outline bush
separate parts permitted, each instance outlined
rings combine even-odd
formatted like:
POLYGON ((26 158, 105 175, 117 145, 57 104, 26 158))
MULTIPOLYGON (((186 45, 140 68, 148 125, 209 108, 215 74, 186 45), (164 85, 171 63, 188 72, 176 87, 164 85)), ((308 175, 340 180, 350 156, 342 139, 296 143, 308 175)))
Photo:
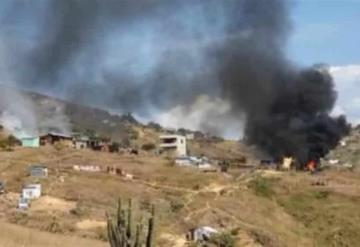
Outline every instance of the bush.
POLYGON ((253 189, 256 195, 269 198, 273 196, 274 192, 272 188, 272 184, 271 183, 268 179, 261 177, 257 177, 257 178, 251 181, 249 185, 249 187, 253 189))
POLYGON ((209 242, 214 244, 219 247, 235 247, 235 239, 231 233, 225 232, 217 234, 216 234, 212 236, 209 242))
POLYGON ((116 142, 113 142, 109 147, 109 151, 112 153, 119 152, 120 146, 120 144, 116 142))
POLYGON ((71 214, 78 217, 82 217, 88 214, 88 210, 87 210, 78 204, 77 203, 76 207, 70 210, 70 214, 71 214))
POLYGON ((55 217, 53 217, 50 223, 46 226, 45 230, 52 233, 62 233, 63 231, 63 229, 60 224, 58 219, 55 217))
POLYGON ((132 140, 137 140, 139 136, 139 135, 138 131, 134 130, 135 129, 130 129, 128 132, 129 138, 132 140))
POLYGON ((156 147, 157 146, 153 143, 145 143, 147 144, 143 144, 141 147, 142 150, 146 151, 150 151, 155 149, 156 147))
POLYGON ((314 195, 316 199, 325 199, 329 197, 330 193, 330 191, 318 191, 314 192, 314 195))
POLYGON ((182 201, 175 197, 176 198, 172 198, 170 201, 170 206, 171 210, 173 213, 177 213, 184 207, 184 203, 182 201))
POLYGON ((0 142, 0 148, 3 150, 8 151, 12 151, 12 147, 16 145, 17 144, 19 144, 19 141, 12 135, 9 136, 5 139, 1 139, 0 142))
POLYGON ((15 136, 11 135, 9 137, 8 135, 7 142, 9 146, 14 146, 18 144, 19 142, 17 138, 15 136))

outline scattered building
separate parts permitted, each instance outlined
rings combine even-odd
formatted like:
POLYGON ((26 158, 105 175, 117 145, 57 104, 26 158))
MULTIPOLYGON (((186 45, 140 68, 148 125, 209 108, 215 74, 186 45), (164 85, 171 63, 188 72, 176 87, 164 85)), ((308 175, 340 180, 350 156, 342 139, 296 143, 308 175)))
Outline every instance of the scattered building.
POLYGON ((5 187, 4 182, 0 181, 0 194, 3 194, 5 191, 5 187))
POLYGON ((17 208, 20 209, 24 210, 29 208, 29 200, 25 198, 21 197, 19 199, 17 208))
POLYGON ((22 190, 22 198, 29 200, 35 199, 40 197, 41 195, 41 184, 32 184, 25 186, 22 190))
POLYGON ((30 165, 29 168, 29 172, 30 176, 39 178, 43 178, 48 176, 48 168, 46 166, 40 165, 30 165))
POLYGON ((193 133, 187 133, 186 135, 186 139, 191 140, 193 140, 195 138, 195 134, 193 133))
POLYGON ((196 168, 204 170, 215 171, 216 171, 216 168, 212 165, 207 157, 186 156, 185 156, 175 157, 175 164, 181 166, 187 166, 196 168))
POLYGON ((38 137, 24 137, 20 139, 21 143, 21 144, 23 147, 38 148, 40 145, 40 138, 38 137))
POLYGON ((213 235, 218 233, 218 231, 217 230, 213 228, 208 226, 203 226, 205 227, 201 227, 194 229, 190 230, 189 237, 188 235, 188 239, 192 241, 199 242, 208 241, 213 235))
POLYGON ((56 143, 61 143, 68 147, 73 147, 73 136, 57 133, 52 132, 41 136, 40 137, 40 144, 44 146, 47 145, 53 145, 56 143))
POLYGON ((160 147, 161 151, 169 154, 175 156, 186 156, 187 154, 186 139, 184 136, 178 135, 161 135, 160 138, 160 147))
POLYGON ((94 138, 89 140, 88 145, 92 150, 97 151, 109 152, 110 148, 110 140, 101 139, 97 138, 94 138))
POLYGON ((179 156, 181 157, 176 157, 175 160, 175 164, 181 166, 189 166, 193 165, 193 163, 191 159, 189 158, 191 157, 185 156, 179 156))
POLYGON ((87 137, 79 137, 81 138, 76 138, 74 141, 74 147, 79 150, 88 148, 89 144, 89 138, 87 137))
POLYGON ((73 168, 75 171, 79 171, 96 172, 100 172, 101 170, 100 166, 92 165, 74 165, 73 168))

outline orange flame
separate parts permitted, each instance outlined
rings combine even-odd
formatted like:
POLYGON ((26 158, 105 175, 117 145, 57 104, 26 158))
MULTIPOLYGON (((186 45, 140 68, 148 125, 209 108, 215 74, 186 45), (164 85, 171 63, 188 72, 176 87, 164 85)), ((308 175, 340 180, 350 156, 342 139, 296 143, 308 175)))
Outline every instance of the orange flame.
POLYGON ((308 170, 312 172, 315 171, 316 165, 315 161, 314 160, 310 160, 307 164, 307 166, 306 166, 308 170))

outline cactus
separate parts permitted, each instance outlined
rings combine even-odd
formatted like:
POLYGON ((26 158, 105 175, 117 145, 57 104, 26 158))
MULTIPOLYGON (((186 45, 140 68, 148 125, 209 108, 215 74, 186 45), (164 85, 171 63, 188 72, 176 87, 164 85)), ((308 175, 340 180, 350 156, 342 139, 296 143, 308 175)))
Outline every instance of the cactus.
POLYGON ((110 214, 107 214, 107 226, 108 236, 109 242, 111 247, 144 247, 143 241, 145 241, 145 247, 151 247, 152 245, 154 230, 155 207, 153 205, 151 212, 151 216, 148 221, 148 228, 146 233, 143 228, 142 219, 139 220, 135 226, 135 234, 133 234, 132 202, 130 198, 127 210, 122 209, 122 202, 119 198, 115 216, 111 216, 110 214))
POLYGON ((155 212, 155 208, 153 204, 151 212, 151 217, 149 218, 148 225, 148 232, 147 236, 146 247, 151 247, 152 243, 153 236, 154 220, 155 212))

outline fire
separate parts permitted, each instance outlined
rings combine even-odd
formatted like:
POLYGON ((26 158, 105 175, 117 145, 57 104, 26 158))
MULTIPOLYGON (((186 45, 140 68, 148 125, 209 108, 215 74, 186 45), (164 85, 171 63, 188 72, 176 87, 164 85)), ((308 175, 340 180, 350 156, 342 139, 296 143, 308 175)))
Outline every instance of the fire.
POLYGON ((309 160, 306 166, 307 170, 312 171, 310 172, 314 172, 316 168, 316 162, 314 160, 310 160, 310 162, 309 160))
POLYGON ((292 166, 293 162, 293 158, 290 156, 288 157, 284 157, 283 160, 282 168, 285 170, 290 170, 292 166))

